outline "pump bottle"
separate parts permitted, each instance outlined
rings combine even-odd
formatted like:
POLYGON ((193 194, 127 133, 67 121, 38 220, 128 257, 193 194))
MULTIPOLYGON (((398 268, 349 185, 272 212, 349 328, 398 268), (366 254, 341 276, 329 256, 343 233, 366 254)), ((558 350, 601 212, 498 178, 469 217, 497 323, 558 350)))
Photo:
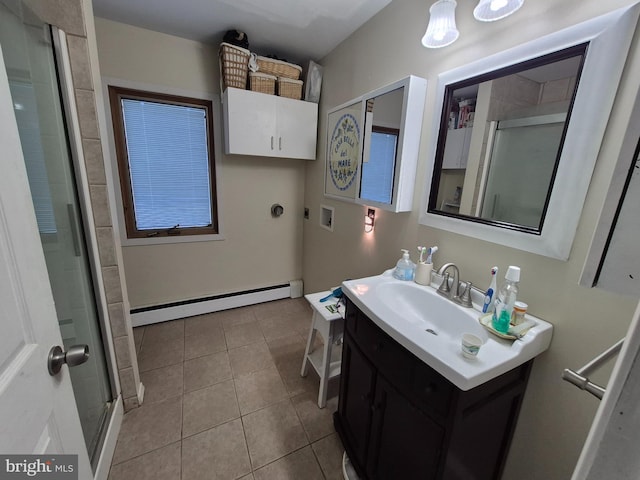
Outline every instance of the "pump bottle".
POLYGON ((397 263, 395 268, 393 272, 394 277, 400 280, 405 280, 410 281, 414 279, 416 265, 410 260, 409 251, 403 248, 402 252, 404 252, 402 257, 397 263))

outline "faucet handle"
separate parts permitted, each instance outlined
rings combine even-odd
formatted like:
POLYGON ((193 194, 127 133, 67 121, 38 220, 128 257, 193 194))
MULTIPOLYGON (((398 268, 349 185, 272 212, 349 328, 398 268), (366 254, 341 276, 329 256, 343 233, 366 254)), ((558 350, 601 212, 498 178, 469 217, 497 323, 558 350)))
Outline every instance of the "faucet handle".
POLYGON ((442 295, 449 296, 451 289, 449 285, 449 280, 450 276, 448 272, 444 272, 443 280, 437 291, 439 293, 442 295))
POLYGON ((468 308, 472 308, 473 307, 471 299, 471 292, 472 284, 471 282, 467 282, 467 283, 464 290, 462 294, 459 298, 459 304, 464 307, 468 308))

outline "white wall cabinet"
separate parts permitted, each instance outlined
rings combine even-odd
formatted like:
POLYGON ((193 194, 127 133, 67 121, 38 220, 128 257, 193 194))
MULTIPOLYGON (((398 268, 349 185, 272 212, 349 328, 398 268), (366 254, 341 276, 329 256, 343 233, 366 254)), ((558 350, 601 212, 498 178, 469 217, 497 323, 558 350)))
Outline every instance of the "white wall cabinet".
POLYGON ((468 160, 472 132, 472 128, 460 128, 458 129, 451 129, 447 131, 444 155, 442 169, 461 169, 466 168, 468 160))
POLYGON ((223 95, 223 105, 225 140, 225 153, 230 154, 261 156, 315 160, 316 156, 317 122, 318 104, 234 88, 227 88, 223 95))

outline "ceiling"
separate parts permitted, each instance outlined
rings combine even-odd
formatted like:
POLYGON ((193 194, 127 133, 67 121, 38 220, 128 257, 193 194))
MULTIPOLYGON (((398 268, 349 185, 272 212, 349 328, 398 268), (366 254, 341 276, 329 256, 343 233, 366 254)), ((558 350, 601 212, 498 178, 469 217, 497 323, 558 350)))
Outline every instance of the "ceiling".
POLYGON ((94 15, 108 19, 213 45, 219 44, 227 30, 236 29, 247 33, 250 50, 262 55, 274 54, 295 63, 303 64, 308 60, 318 61, 388 4, 390 0, 180 0, 93 0, 94 15))

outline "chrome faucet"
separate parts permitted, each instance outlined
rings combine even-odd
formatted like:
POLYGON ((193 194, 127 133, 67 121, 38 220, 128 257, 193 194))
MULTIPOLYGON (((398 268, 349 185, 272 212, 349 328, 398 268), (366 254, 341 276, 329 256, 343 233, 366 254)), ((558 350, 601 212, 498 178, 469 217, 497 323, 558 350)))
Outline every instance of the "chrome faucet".
POLYGON ((447 263, 440 268, 437 273, 444 277, 442 283, 436 292, 447 298, 455 303, 468 308, 472 308, 471 295, 471 289, 472 285, 471 282, 467 282, 464 289, 463 294, 459 296, 460 281, 459 274, 459 268, 453 263, 447 263), (449 284, 449 274, 446 270, 452 268, 454 272, 453 283, 451 287, 449 284))

